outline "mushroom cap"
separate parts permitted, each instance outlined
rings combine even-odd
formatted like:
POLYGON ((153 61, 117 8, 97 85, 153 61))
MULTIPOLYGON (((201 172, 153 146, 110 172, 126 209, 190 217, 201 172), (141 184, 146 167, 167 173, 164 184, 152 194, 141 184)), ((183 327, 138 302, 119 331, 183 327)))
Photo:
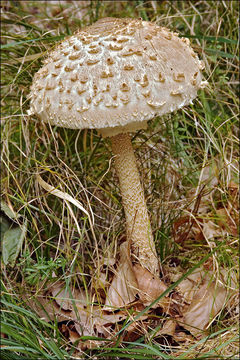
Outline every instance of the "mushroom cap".
POLYGON ((29 114, 35 114, 42 120, 51 124, 74 129, 93 128, 102 130, 103 134, 111 136, 121 132, 134 130, 145 127, 147 121, 157 115, 161 115, 175 110, 190 103, 197 95, 197 90, 203 86, 201 71, 204 67, 198 57, 189 44, 189 40, 185 38, 179 38, 177 33, 170 32, 167 28, 160 27, 155 24, 138 19, 122 18, 103 18, 62 41, 48 56, 44 62, 44 66, 35 74, 31 88, 29 114))

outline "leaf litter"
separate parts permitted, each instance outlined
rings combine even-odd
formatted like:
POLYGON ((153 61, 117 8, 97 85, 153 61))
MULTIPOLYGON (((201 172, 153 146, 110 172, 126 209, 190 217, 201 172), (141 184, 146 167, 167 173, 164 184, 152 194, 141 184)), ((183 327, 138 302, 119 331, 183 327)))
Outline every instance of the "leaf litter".
MULTIPOLYGON (((104 339, 115 343, 117 334, 121 333, 122 340, 134 341, 149 331, 149 329, 159 328, 155 333, 154 337, 158 339, 169 335, 177 343, 190 343, 194 338, 199 339, 205 336, 209 327, 223 309, 232 305, 232 299, 237 289, 237 278, 235 272, 227 273, 224 268, 215 267, 213 256, 201 267, 193 272, 179 283, 173 290, 157 302, 154 301, 169 288, 168 287, 182 277, 186 271, 180 266, 163 265, 162 270, 164 275, 162 279, 154 276, 146 269, 131 260, 129 243, 125 241, 120 246, 118 263, 113 258, 107 272, 113 275, 106 276, 106 272, 102 269, 99 275, 103 280, 104 291, 99 295, 98 281, 93 279, 92 285, 87 291, 84 289, 66 288, 63 283, 57 282, 42 295, 37 297, 40 307, 33 306, 34 310, 43 318, 49 321, 57 320, 61 332, 82 351, 102 345, 104 339), (126 327, 128 320, 131 324, 126 327)), ((216 238, 220 238, 230 231, 233 236, 235 232, 235 227, 225 226, 218 217, 213 220, 206 202, 201 206, 201 196, 198 208, 194 207, 188 216, 184 216, 176 221, 173 226, 173 235, 176 242, 184 246, 189 237, 195 241, 206 241, 208 245, 216 238)), ((231 183, 231 192, 236 199, 236 186, 231 183)), ((234 209, 227 204, 228 214, 234 209)), ((28 304, 32 307, 32 301, 27 300, 28 304)))
MULTIPOLYGON (((67 288, 59 282, 53 286, 41 298, 41 312, 35 306, 34 310, 44 319, 49 321, 58 320, 62 333, 67 335, 72 343, 78 342, 78 348, 82 350, 102 345, 102 340, 81 339, 81 337, 95 337, 116 342, 115 337, 128 320, 133 321, 125 330, 122 336, 123 340, 132 341, 140 337, 156 324, 156 320, 163 325, 155 335, 156 337, 170 335, 177 343, 190 341, 193 337, 200 338, 206 335, 205 331, 223 308, 229 298, 229 290, 224 284, 223 278, 218 282, 211 271, 201 268, 182 281, 170 295, 162 298, 135 321, 133 319, 166 290, 168 286, 161 280, 156 278, 147 270, 136 264, 132 268, 132 272, 124 270, 124 276, 120 279, 121 269, 124 269, 122 256, 118 265, 119 274, 116 273, 108 290, 105 301, 101 304, 94 301, 95 293, 87 294, 84 289, 67 288), (176 298, 178 304, 176 308, 176 298)), ((183 275, 183 270, 178 268, 171 278, 171 284, 183 275)), ((125 243, 121 248, 123 252, 127 249, 125 243)), ((230 284, 234 289, 236 282, 230 284)), ((27 301, 31 307, 32 302, 27 301)))

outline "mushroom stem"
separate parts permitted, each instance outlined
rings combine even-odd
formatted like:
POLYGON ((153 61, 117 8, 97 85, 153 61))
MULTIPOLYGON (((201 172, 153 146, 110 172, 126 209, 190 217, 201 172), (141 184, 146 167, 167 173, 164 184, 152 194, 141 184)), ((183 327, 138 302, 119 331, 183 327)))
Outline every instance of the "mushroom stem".
POLYGON ((115 160, 115 166, 119 180, 124 210, 126 218, 127 238, 130 242, 133 255, 137 258, 141 265, 146 268, 152 273, 155 274, 159 272, 159 266, 157 257, 148 213, 144 196, 144 192, 142 187, 134 153, 131 141, 130 135, 126 133, 111 137, 113 153, 116 155, 115 160))

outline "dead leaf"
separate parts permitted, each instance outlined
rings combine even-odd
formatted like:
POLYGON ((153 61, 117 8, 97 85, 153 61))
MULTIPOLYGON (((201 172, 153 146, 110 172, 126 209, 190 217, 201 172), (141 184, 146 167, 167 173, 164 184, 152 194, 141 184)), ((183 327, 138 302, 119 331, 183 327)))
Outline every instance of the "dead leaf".
MULTIPOLYGON (((112 332, 110 327, 115 324, 126 319, 130 314, 126 311, 118 311, 118 313, 113 312, 109 313, 100 306, 102 305, 91 305, 95 302, 89 293, 87 298, 85 291, 81 289, 72 289, 70 294, 62 284, 56 284, 51 288, 50 292, 54 309, 54 314, 65 315, 65 316, 60 318, 64 320, 68 319, 74 321, 76 332, 81 336, 98 336, 100 335, 106 337, 110 336, 112 332)), ((56 320, 59 320, 58 316, 56 320)))
POLYGON ((72 345, 73 343, 76 348, 76 345, 78 349, 83 350, 89 349, 101 345, 100 341, 92 340, 86 340, 86 341, 81 339, 81 336, 78 331, 77 333, 76 327, 76 323, 75 325, 72 321, 66 324, 60 324, 59 329, 64 336, 71 341, 72 345), (77 345, 76 343, 77 341, 77 345))
POLYGON ((125 306, 131 303, 136 299, 137 289, 138 285, 130 258, 128 248, 128 242, 124 242, 120 247, 120 258, 119 263, 111 284, 107 292, 104 310, 108 310, 111 311, 125 306))
POLYGON ((72 311, 72 318, 76 324, 76 329, 78 333, 82 336, 93 335, 97 335, 97 333, 105 333, 105 327, 108 327, 114 324, 127 318, 128 316, 127 312, 112 313, 108 314, 99 306, 90 306, 85 309, 77 307, 77 313, 72 311))
POLYGON ((44 293, 40 294, 26 294, 25 296, 21 295, 25 303, 26 304, 43 320, 48 321, 52 321, 56 319, 60 322, 66 320, 71 320, 71 315, 69 311, 65 311, 60 308, 53 299, 48 297, 47 294, 44 293))
POLYGON ((73 330, 69 329, 69 337, 70 341, 74 344, 75 342, 79 340, 80 336, 79 335, 76 331, 71 331, 73 330))
MULTIPOLYGON (((235 272, 231 271, 230 275, 225 269, 220 269, 217 278, 215 273, 211 269, 211 262, 203 265, 203 267, 196 270, 180 283, 176 288, 177 291, 180 296, 179 304, 181 304, 181 308, 182 315, 179 319, 179 325, 190 331, 196 337, 201 336, 220 311, 225 305, 226 296, 229 295, 228 303, 230 304, 234 293, 233 290, 237 288, 237 277, 235 272)), ((168 268, 167 272, 169 277, 172 282, 176 281, 184 274, 184 270, 179 267, 174 268, 168 268)))
MULTIPOLYGON (((93 306, 93 300, 90 298, 88 299, 84 290, 72 289, 70 295, 66 288, 64 288, 59 284, 58 284, 52 288, 51 292, 54 299, 62 311, 63 310, 69 310, 69 316, 75 323, 76 330, 80 336, 89 336, 96 335, 95 329, 95 325, 101 321, 103 326, 104 325, 109 322, 109 319, 105 319, 103 322, 103 314, 100 306, 93 306)), ((116 321, 120 321, 118 316, 116 321)), ((113 319, 112 315, 111 322, 113 319)))
POLYGON ((203 333, 207 328, 211 321, 216 317, 219 312, 223 307, 226 299, 227 291, 223 286, 219 286, 215 281, 213 282, 209 279, 205 279, 203 284, 199 288, 196 292, 194 296, 190 305, 186 305, 183 309, 183 317, 181 320, 180 325, 191 332, 195 337, 202 337, 203 333))
MULTIPOLYGON (((135 264, 133 268, 137 280, 138 288, 138 294, 140 299, 143 303, 146 306, 150 305, 153 301, 157 299, 167 288, 163 281, 156 277, 145 268, 144 268, 139 264, 135 264)), ((157 302, 152 308, 160 307, 159 306, 163 308, 165 312, 168 312, 169 307, 170 303, 170 299, 168 297, 164 297, 157 302)))
POLYGON ((132 342, 135 341, 148 330, 147 323, 142 320, 145 320, 149 317, 147 316, 142 316, 141 318, 136 321, 130 324, 124 332, 123 338, 123 342, 124 341, 132 342))
POLYGON ((81 290, 74 288, 70 291, 66 289, 68 288, 63 288, 63 284, 56 284, 51 288, 51 292, 52 296, 61 309, 66 310, 72 310, 73 308, 73 301, 79 305, 86 306, 87 302, 86 292, 81 289, 81 290))
MULTIPOLYGON (((198 269, 191 274, 185 279, 181 281, 179 285, 176 288, 177 292, 178 291, 182 298, 183 302, 190 304, 193 298, 196 291, 203 280, 206 276, 206 272, 202 269, 198 269)), ((172 282, 176 282, 184 273, 182 269, 178 267, 174 269, 176 273, 173 273, 173 268, 171 274, 169 271, 169 276, 172 282)))
POLYGON ((207 220, 203 222, 202 232, 204 236, 205 239, 209 240, 215 238, 213 237, 218 237, 222 235, 221 229, 220 229, 218 225, 216 225, 213 221, 209 220, 207 220))
POLYGON ((175 320, 169 319, 164 322, 163 327, 159 330, 157 332, 154 336, 167 335, 173 336, 175 332, 177 324, 175 320))
POLYGON ((173 335, 174 340, 179 343, 183 342, 185 343, 189 342, 187 343, 192 343, 194 339, 193 338, 191 335, 184 333, 186 332, 181 331, 179 332, 175 332, 173 335))

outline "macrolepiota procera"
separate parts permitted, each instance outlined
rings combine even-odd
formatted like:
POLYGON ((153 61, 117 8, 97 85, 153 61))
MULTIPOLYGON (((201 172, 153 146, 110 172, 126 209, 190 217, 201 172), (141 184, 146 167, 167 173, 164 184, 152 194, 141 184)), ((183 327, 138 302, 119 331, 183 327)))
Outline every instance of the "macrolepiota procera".
POLYGON ((126 222, 127 239, 130 243, 132 258, 154 274, 158 274, 159 266, 149 216, 129 133, 147 128, 147 121, 157 116, 171 112, 191 103, 196 96, 198 89, 204 86, 201 74, 203 66, 197 55, 190 46, 188 39, 179 37, 177 33, 171 32, 166 28, 139 19, 121 18, 103 18, 92 25, 80 30, 57 45, 55 49, 49 53, 42 68, 35 74, 30 95, 30 109, 29 114, 35 114, 42 121, 59 126, 74 129, 96 129, 104 137, 110 137, 115 158, 115 166, 119 181, 126 222))

